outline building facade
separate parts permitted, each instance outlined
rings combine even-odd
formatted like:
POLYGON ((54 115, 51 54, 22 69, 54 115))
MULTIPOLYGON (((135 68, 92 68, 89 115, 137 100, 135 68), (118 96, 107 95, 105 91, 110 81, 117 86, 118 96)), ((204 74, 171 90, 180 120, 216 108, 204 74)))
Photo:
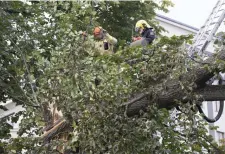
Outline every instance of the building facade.
MULTIPOLYGON (((5 103, 0 103, 0 105, 6 106, 5 107, 9 110, 5 111, 4 111, 0 109, 0 119, 5 118, 12 115, 24 110, 21 105, 16 106, 16 104, 11 101, 9 101, 5 103)), ((13 126, 13 129, 10 130, 11 134, 11 135, 13 138, 17 137, 17 132, 19 129, 19 125, 21 118, 20 118, 17 123, 13 123, 10 121, 7 122, 12 126, 13 126)))

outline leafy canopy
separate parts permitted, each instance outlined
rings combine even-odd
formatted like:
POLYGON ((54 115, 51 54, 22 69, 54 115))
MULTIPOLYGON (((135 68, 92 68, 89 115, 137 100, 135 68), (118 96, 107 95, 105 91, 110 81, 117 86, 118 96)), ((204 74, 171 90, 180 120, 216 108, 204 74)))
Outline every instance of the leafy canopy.
MULTIPOLYGON (((183 108, 183 112, 179 114, 176 121, 170 119, 169 111, 165 109, 158 110, 157 104, 149 106, 148 111, 136 117, 126 117, 126 110, 120 106, 136 93, 149 91, 153 90, 153 86, 158 83, 164 83, 168 78, 174 78, 186 71, 185 62, 185 52, 179 48, 184 41, 191 39, 187 36, 169 38, 164 36, 148 49, 152 54, 143 54, 142 49, 138 48, 131 49, 127 47, 112 55, 99 55, 93 47, 94 41, 90 36, 84 44, 79 31, 88 29, 89 35, 93 25, 100 25, 119 40, 130 40, 131 30, 136 21, 140 19, 147 19, 159 34, 161 29, 154 20, 155 10, 165 10, 173 4, 168 0, 162 0, 158 2, 152 1, 142 2, 100 2, 95 8, 91 2, 34 2, 30 3, 14 2, 1 2, 0 17, 1 33, 0 37, 1 49, 0 71, 1 75, 0 82, 0 100, 4 102, 11 100, 26 109, 9 118, 1 119, 0 132, 1 138, 9 139, 9 128, 6 124, 7 120, 17 121, 19 116, 23 116, 20 126, 19 137, 15 139, 11 139, 6 142, 1 141, 0 145, 8 153, 17 153, 23 150, 40 153, 56 153, 56 146, 62 144, 60 141, 55 140, 49 143, 49 148, 43 145, 42 139, 33 135, 40 135, 44 126, 45 111, 44 107, 49 103, 55 103, 62 112, 67 121, 73 126, 69 141, 63 144, 66 148, 75 150, 78 146, 80 151, 90 153, 184 153, 202 152, 203 148, 210 149, 218 145, 212 143, 212 138, 207 135, 206 124, 191 108, 191 104, 186 104, 183 108), (128 60, 136 60, 140 62, 129 65, 128 60), (175 131, 176 127, 184 128, 179 131, 175 131), (95 81, 101 81, 98 86, 95 81)), ((152 96, 152 101, 158 102, 152 96)))

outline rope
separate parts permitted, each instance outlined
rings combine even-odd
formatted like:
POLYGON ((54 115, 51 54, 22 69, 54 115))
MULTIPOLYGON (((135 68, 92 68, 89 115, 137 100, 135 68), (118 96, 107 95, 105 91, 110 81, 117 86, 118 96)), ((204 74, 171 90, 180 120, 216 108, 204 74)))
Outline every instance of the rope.
MULTIPOLYGON (((193 53, 190 57, 187 53, 187 57, 191 59, 193 61, 197 63, 205 65, 203 64, 210 64, 202 61, 199 61, 195 59, 194 60, 193 53)), ((224 45, 222 45, 219 50, 220 51, 223 49, 224 45)), ((202 52, 203 54, 203 51, 202 52)))
POLYGON ((203 64, 210 64, 202 61, 199 61, 195 59, 191 56, 187 55, 187 58, 189 58, 193 61, 197 63, 205 65, 203 64))
MULTIPOLYGON (((39 101, 38 103, 37 97, 35 92, 31 81, 32 81, 28 67, 24 53, 22 52, 18 46, 12 39, 8 34, 9 39, 16 47, 20 53, 22 57, 25 67, 26 71, 27 71, 29 84, 31 88, 32 91, 32 95, 37 105, 38 104, 40 107, 39 101)), ((12 15, 6 12, 8 15, 12 17, 12 15)))
MULTIPOLYGON (((87 25, 86 29, 85 33, 86 31, 85 35, 84 33, 82 34, 84 38, 83 37, 83 42, 87 41, 86 40, 87 34, 88 36, 89 27, 92 27, 93 25, 93 16, 91 13, 90 18, 90 20, 88 25, 87 25)), ((93 1, 91 1, 91 7, 93 12, 94 10, 93 7, 94 9, 93 2, 93 1)))
MULTIPOLYGON (((86 31, 88 35, 88 33, 89 27, 93 26, 93 20, 92 22, 93 16, 91 13, 90 17, 90 21, 88 25, 87 26, 86 31)), ((93 1, 91 1, 91 8, 93 12, 94 10, 93 7, 94 9, 93 2, 93 1)))
POLYGON ((24 53, 23 53, 17 45, 11 38, 10 36, 9 39, 13 44, 14 42, 14 44, 20 52, 21 55, 25 66, 26 71, 28 75, 28 78, 29 84, 31 88, 33 97, 37 105, 38 104, 40 107, 39 101, 38 103, 37 97, 32 84, 32 81, 28 67, 24 53))

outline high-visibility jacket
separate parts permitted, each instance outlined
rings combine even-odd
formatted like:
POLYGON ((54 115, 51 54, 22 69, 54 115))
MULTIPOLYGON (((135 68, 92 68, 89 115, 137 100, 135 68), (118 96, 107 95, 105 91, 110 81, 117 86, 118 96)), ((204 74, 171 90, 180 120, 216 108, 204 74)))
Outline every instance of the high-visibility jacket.
POLYGON ((103 39, 98 41, 95 41, 95 47, 100 53, 101 54, 112 54, 114 51, 115 46, 117 43, 117 39, 113 37, 107 33, 106 33, 103 39))

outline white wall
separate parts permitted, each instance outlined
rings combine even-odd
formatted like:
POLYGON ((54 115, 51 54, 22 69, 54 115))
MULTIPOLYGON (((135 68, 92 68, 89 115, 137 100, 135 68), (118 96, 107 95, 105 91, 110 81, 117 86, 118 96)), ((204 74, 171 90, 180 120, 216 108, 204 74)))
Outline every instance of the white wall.
POLYGON ((159 25, 163 27, 167 32, 163 32, 162 35, 164 35, 170 37, 174 35, 180 36, 181 35, 195 34, 198 31, 184 26, 182 25, 180 25, 171 21, 169 21, 165 19, 161 18, 157 16, 156 19, 159 23, 159 25))
MULTIPOLYGON (((0 109, 0 118, 4 117, 13 113, 14 113, 14 114, 24 110, 21 105, 17 106, 12 101, 8 101, 8 102, 4 104, 5 103, 0 104, 3 105, 9 110, 5 111, 4 111, 0 109)), ((21 120, 21 118, 20 118, 17 123, 11 123, 11 121, 8 121, 9 124, 13 126, 13 129, 10 130, 11 134, 11 135, 13 138, 17 137, 17 132, 19 128, 19 124, 21 120)))

